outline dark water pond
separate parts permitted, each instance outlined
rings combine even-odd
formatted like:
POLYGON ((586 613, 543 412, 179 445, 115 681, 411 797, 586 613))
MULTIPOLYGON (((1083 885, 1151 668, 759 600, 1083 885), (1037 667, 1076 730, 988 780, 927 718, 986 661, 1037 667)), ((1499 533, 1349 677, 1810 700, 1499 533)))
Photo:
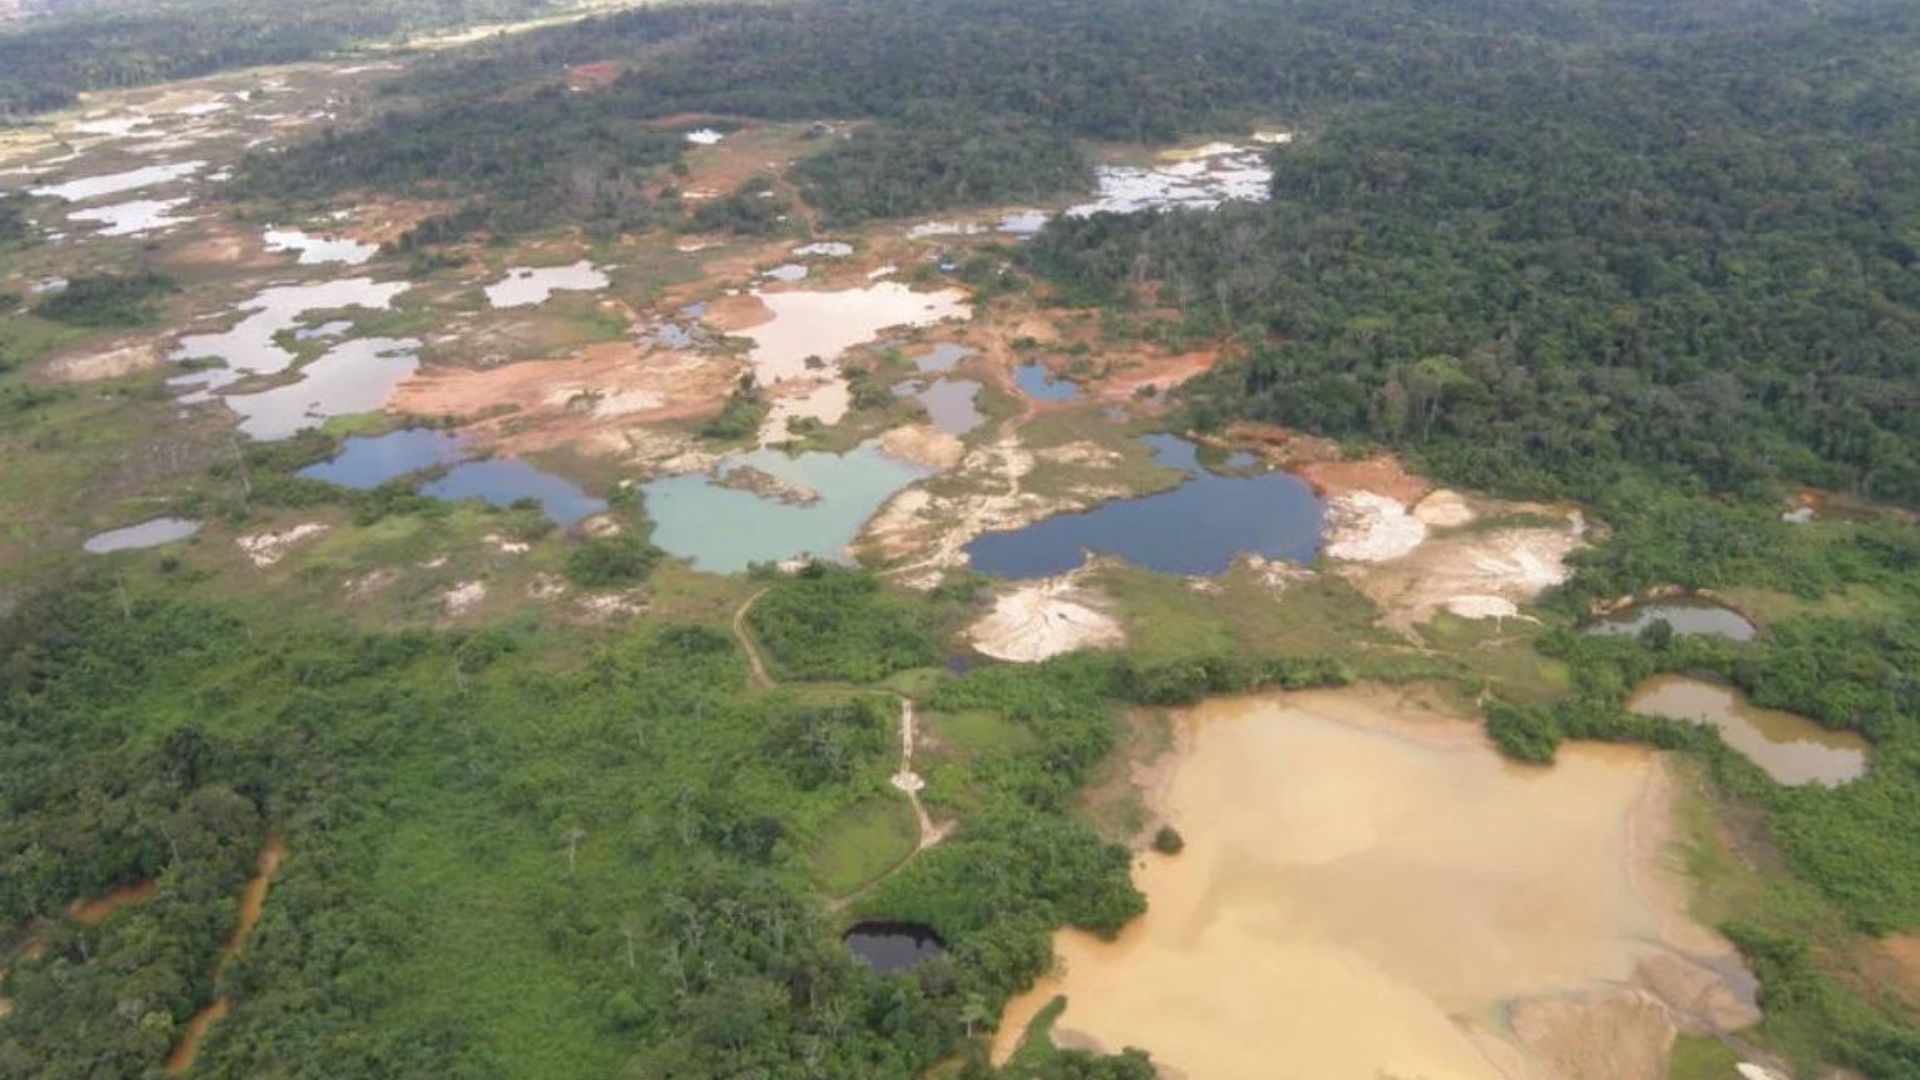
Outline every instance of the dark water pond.
POLYGON ((1045 365, 1037 362, 1018 366, 1015 370, 1015 382, 1027 396, 1037 401, 1051 402, 1075 400, 1083 394, 1081 388, 1071 380, 1057 379, 1045 365))
POLYGON ((945 942, 929 927, 913 923, 880 921, 858 923, 843 935, 843 941, 854 954, 881 973, 896 973, 908 971, 946 952, 945 942))
POLYGON ((303 469, 298 475, 357 489, 373 488, 413 472, 466 460, 470 455, 462 439, 451 433, 429 429, 407 429, 375 437, 356 437, 347 439, 341 452, 332 459, 303 469))
POLYGON ((1291 474, 1276 472, 1226 475, 1201 469, 1196 445, 1172 436, 1146 437, 1161 464, 1188 473, 1189 478, 1178 488, 1141 498, 1111 502, 1084 513, 1058 515, 1019 530, 984 534, 965 547, 974 569, 1018 580, 1059 575, 1082 565, 1086 552, 1112 555, 1155 571, 1185 575, 1216 575, 1227 569, 1238 554, 1249 553, 1305 564, 1314 560, 1320 548, 1323 506, 1307 484, 1291 474))
POLYGON ((449 500, 480 498, 498 506, 507 506, 523 499, 535 499, 550 519, 566 527, 607 509, 606 501, 591 496, 569 481, 543 472, 518 459, 502 458, 457 465, 442 477, 423 486, 420 493, 431 497, 449 500))
POLYGON ((520 459, 509 458, 469 461, 470 450, 458 435, 427 429, 408 429, 374 437, 349 438, 335 458, 303 469, 299 475, 357 489, 369 489, 423 470, 453 465, 444 475, 421 486, 421 495, 453 501, 478 497, 501 507, 523 499, 535 499, 549 518, 565 526, 607 509, 605 501, 592 497, 568 480, 542 472, 520 459))
POLYGON ((1583 631, 1588 634, 1636 636, 1657 621, 1666 621, 1677 636, 1707 635, 1743 642, 1753 640, 1758 634, 1757 628, 1740 613, 1700 600, 1675 600, 1637 605, 1593 624, 1583 631))

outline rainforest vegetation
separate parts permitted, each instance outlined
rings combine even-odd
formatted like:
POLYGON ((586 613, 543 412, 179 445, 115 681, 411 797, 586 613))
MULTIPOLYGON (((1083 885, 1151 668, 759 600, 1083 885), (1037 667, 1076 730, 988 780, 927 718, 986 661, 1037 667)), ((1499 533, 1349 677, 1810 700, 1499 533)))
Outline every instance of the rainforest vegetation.
MULTIPOLYGON (((829 227, 1084 193, 1098 144, 1152 144, 1281 126, 1300 136, 1272 153, 1273 198, 1214 211, 1068 220, 961 268, 961 279, 1109 312, 1111 324, 1171 345, 1218 344, 1226 361, 1176 397, 1168 423, 1218 431, 1251 420, 1397 450, 1438 481, 1505 496, 1578 500, 1598 525, 1571 583, 1548 599, 1535 647, 1567 675, 1557 702, 1483 699, 1490 734, 1515 759, 1548 762, 1566 739, 1641 741, 1684 753, 1779 866, 1754 911, 1725 927, 1763 979, 1767 1043, 1807 1070, 1842 1063, 1875 1078, 1920 1077, 1920 1033, 1894 996, 1830 974, 1831 940, 1920 930, 1920 533, 1899 511, 1920 501, 1920 11, 1895 0, 1606 0, 802 0, 655 4, 423 58, 379 96, 377 116, 246 161, 235 196, 294 206, 353 191, 430 197, 451 208, 397 242, 410 250, 573 223, 605 236, 659 226, 773 236, 811 210, 829 227), (1699 673, 1872 742, 1870 772, 1843 788, 1782 788, 1706 729, 1629 714, 1630 689, 1658 672, 1699 673), (790 174, 795 205, 765 176, 695 207, 677 188, 686 114, 824 124, 790 174), (1669 585, 1755 595, 1776 611, 1757 640, 1586 637, 1571 629, 1599 602, 1669 585), (1846 499, 1859 513, 1792 525, 1782 498, 1805 488, 1846 499), (610 86, 569 90, 569 66, 619 64, 610 86)), ((0 618, 0 922, 12 1016, 0 1041, 0 1078, 153 1076, 193 1014, 225 995, 246 1003, 207 1034, 196 1075, 224 1077, 905 1077, 958 1057, 961 1077, 994 1076, 969 1036, 1047 967, 1054 928, 1115 932, 1143 910, 1124 849, 1103 841, 1074 803, 1120 738, 1117 709, 1185 704, 1210 693, 1436 673, 1344 655, 1076 655, 1039 665, 942 672, 952 632, 982 599, 966 574, 923 596, 846 567, 756 572, 750 606, 601 633, 526 612, 465 629, 374 630, 207 593, 194 571, 155 559, 152 572, 52 571, 0 618), (903 696, 933 715, 987 717, 1017 738, 951 768, 927 795, 961 830, 850 891, 827 888, 821 852, 901 827, 898 725, 903 696), (949 949, 909 975, 882 976, 849 956, 836 935, 863 915, 927 923, 949 949), (272 831, 291 851, 248 948, 218 970, 237 892, 272 831), (68 905, 150 880, 152 897, 89 923, 68 905)), ((107 5, 0 35, 0 115, 61 106, 79 91, 322 54, 371 35, 544 9, 538 2, 286 6, 185 1, 138 10, 107 5)), ((174 509, 239 522, 256 508, 330 507, 362 528, 451 514, 401 482, 354 492, 295 475, 340 445, 316 433, 224 454, 206 469, 222 486, 174 509)), ((673 569, 629 497, 620 534, 572 541, 556 570, 577 587, 641 589, 673 569)), ((167 278, 85 275, 33 304, 51 325, 118 330, 150 322, 167 278)), ((1049 1080, 1146 1080, 1143 1057, 1039 1053, 998 1074, 1049 1080)), ((745 384, 703 434, 728 441, 755 431, 767 403, 745 384)), ((503 535, 550 527, 524 507, 499 513, 503 535)), ((7 385, 5 402, 78 391, 7 385)), ((25 219, 0 200, 0 247, 25 219)))
POLYGON ((290 5, 264 0, 102 0, 96 3, 68 5, 11 30, 0 30, 0 121, 71 105, 82 91, 134 86, 249 66, 308 60, 356 43, 417 31, 540 15, 556 6, 549 0, 396 0, 375 4, 335 0, 290 5))

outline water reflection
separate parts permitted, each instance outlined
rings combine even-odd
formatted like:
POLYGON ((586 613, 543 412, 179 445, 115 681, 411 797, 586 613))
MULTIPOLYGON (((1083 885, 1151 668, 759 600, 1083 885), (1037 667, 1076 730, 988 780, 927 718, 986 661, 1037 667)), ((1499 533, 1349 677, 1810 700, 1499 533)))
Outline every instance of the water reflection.
POLYGON ((1323 507, 1308 485, 1295 476, 1280 472, 1223 475, 1199 468, 1196 445, 1173 436, 1146 437, 1162 465, 1189 473, 1181 486, 1159 494, 1107 503, 1087 512, 1058 515, 1015 531, 986 533, 965 547, 974 569, 1021 580, 1062 574, 1081 565, 1087 552, 1116 556, 1152 570, 1182 575, 1214 575, 1225 571, 1236 556, 1246 553, 1310 564, 1319 551, 1323 507))
POLYGON ((86 552, 97 554, 150 548, 183 540, 194 535, 204 524, 197 520, 172 517, 161 517, 136 524, 99 533, 88 539, 82 546, 86 552))
POLYGON ((1707 724, 1717 728, 1726 743, 1756 763, 1774 779, 1786 785, 1823 784, 1835 787, 1857 778, 1865 772, 1870 744, 1856 733, 1825 728, 1807 718, 1791 713, 1754 706, 1733 688, 1679 675, 1662 675, 1649 680, 1637 689, 1628 702, 1629 711, 1681 721, 1707 724))

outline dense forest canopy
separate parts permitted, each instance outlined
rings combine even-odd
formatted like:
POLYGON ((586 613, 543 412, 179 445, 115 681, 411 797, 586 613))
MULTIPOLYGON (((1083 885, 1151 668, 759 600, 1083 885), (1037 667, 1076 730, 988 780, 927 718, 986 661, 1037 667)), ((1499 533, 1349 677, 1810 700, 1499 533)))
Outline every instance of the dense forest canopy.
POLYGON ((948 205, 1034 199, 1087 184, 1081 138, 1154 141, 1266 119, 1305 127, 1308 139, 1274 154, 1274 200, 1219 212, 1060 223, 1030 253, 1029 266, 1080 299, 1167 303, 1202 333, 1240 336, 1249 359, 1200 393, 1212 418, 1234 415, 1416 447, 1449 478, 1499 490, 1593 495, 1615 485, 1624 466, 1749 493, 1779 478, 1901 502, 1920 502, 1920 206, 1920 16, 1908 5, 1864 2, 1811 12, 1796 4, 1671 5, 1477 2, 1441 5, 1283 3, 1258 0, 816 1, 649 7, 501 42, 483 56, 431 64, 399 85, 401 106, 378 124, 253 162, 252 191, 319 194, 358 186, 454 185, 478 199, 467 220, 502 226, 581 215, 633 224, 655 217, 643 179, 679 149, 647 121, 689 112, 792 119, 857 116, 880 123, 801 165, 798 179, 831 221, 926 212, 948 205), (606 90, 569 95, 559 81, 566 65, 611 59, 627 71, 606 90))
POLYGON ((1603 499, 1629 466, 1719 490, 1754 491, 1779 478, 1906 503, 1920 502, 1920 91, 1914 67, 1920 23, 1909 9, 1627 51, 1574 71, 1524 72, 1462 88, 1450 99, 1356 109, 1306 146, 1274 154, 1273 202, 1202 214, 1060 223, 1034 247, 1031 264, 1075 294, 1107 302, 1147 298, 1179 309, 1195 330, 1244 335, 1251 359, 1199 392, 1211 416, 1251 416, 1299 428, 1415 446, 1446 474, 1476 486, 1603 499))
MULTIPOLYGON (((424 195, 452 207, 401 245, 584 224, 598 237, 665 226, 799 236, 800 208, 831 226, 1082 193, 1106 144, 1155 144, 1281 126, 1300 138, 1272 152, 1272 200, 1192 212, 1056 220, 1032 242, 975 249, 968 264, 1020 301, 1100 307, 1116 333, 1219 346, 1225 362, 1182 392, 1167 423, 1214 429, 1247 419, 1403 451, 1426 474, 1479 491, 1576 499, 1600 522, 1571 582, 1530 614, 1564 628, 1604 601, 1655 587, 1758 589, 1799 604, 1752 643, 1528 630, 1565 681, 1553 703, 1508 701, 1423 653, 1393 668, 1372 647, 1325 655, 1099 654, 943 673, 954 630, 983 607, 981 579, 961 573, 925 596, 845 568, 756 575, 750 606, 588 630, 533 607, 429 630, 377 632, 210 591, 190 558, 146 554, 53 583, 0 618, 0 918, 13 1016, 0 1043, 0 1079, 149 1075, 216 991, 246 1001, 204 1043, 199 1069, 212 1076, 902 1077, 960 1055, 965 1080, 991 1075, 967 1035, 1046 968, 1056 927, 1114 931, 1142 911, 1127 857, 1072 811, 1119 737, 1115 707, 1180 705, 1212 692, 1439 675, 1486 701, 1491 735, 1513 757, 1545 762, 1565 738, 1634 740, 1689 753, 1771 846, 1782 894, 1864 933, 1920 930, 1920 542, 1909 520, 1782 522, 1782 489, 1798 485, 1920 506, 1920 9, 1901 0, 1105 0, 664 2, 424 58, 388 86, 372 119, 249 158, 232 188, 250 212, 366 192, 424 195), (1628 691, 1654 672, 1701 672, 1873 742, 1870 772, 1844 789, 1776 786, 1706 729, 1629 715, 1628 691), (1006 742, 946 770, 938 794, 960 829, 853 894, 826 887, 813 850, 834 829, 896 831, 906 806, 891 787, 905 695, 931 713, 992 726, 1006 742), (760 175, 689 212, 674 193, 687 123, 832 121, 784 176, 760 175), (911 975, 885 978, 850 958, 835 933, 863 915, 925 921, 950 950, 911 975), (271 829, 296 851, 245 954, 215 980, 236 892, 271 829), (67 904, 149 879, 152 898, 87 924, 67 904), (567 68, 612 63, 611 83, 575 92, 567 68)), ((150 6, 97 5, 0 34, 0 115, 61 106, 76 92, 319 54, 371 36, 545 9, 544 0, 469 0, 391 5, 183 0, 150 6)), ((1792 933, 1730 929, 1766 981, 1769 1039, 1879 1076, 1920 1076, 1920 1033, 1824 975, 1792 933)), ((295 475, 341 441, 318 430, 283 444, 224 447, 209 472, 235 493, 192 504, 220 526, 328 507, 358 529, 451 513, 403 483, 354 492, 295 475)), ((177 283, 143 271, 81 273, 31 309, 60 333, 149 327, 177 283)), ((578 589, 645 589, 673 568, 627 492, 625 532, 569 538, 555 570, 578 589)), ((1065 1054, 1019 1080, 1146 1080, 1143 1060, 1065 1054)), ((706 433, 739 440, 758 427, 766 402, 747 383, 706 433)), ((28 199, 0 200, 0 250, 31 236, 28 199)))
POLYGON ((0 121, 71 105, 79 92, 132 86, 250 66, 312 59, 344 46, 410 32, 537 15, 554 7, 553 0, 384 0, 379 4, 344 0, 292 3, 268 0, 102 0, 96 3, 63 5, 17 27, 0 31, 0 121))

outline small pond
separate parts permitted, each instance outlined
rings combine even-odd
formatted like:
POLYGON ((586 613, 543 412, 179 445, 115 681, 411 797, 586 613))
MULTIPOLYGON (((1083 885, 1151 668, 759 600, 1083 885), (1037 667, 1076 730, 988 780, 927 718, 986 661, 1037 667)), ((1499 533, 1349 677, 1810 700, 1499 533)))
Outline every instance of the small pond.
POLYGON ((773 448, 728 457, 714 473, 666 477, 644 486, 647 509, 657 524, 652 539, 659 547, 703 570, 720 573, 740 572, 753 563, 776 562, 803 556, 842 561, 863 524, 894 494, 928 474, 928 470, 884 453, 872 442, 843 454, 813 452, 791 455, 773 448), (736 481, 748 471, 768 478, 782 490, 751 490, 736 481), (726 476, 737 482, 719 483, 726 476))
POLYGON ((388 310, 394 298, 411 287, 405 282, 381 283, 365 276, 334 281, 266 287, 236 307, 246 315, 225 332, 183 335, 171 357, 176 362, 197 359, 217 359, 223 366, 194 371, 168 380, 176 388, 201 388, 182 400, 206 400, 205 391, 221 388, 249 374, 275 374, 292 366, 297 357, 274 341, 279 332, 296 328, 307 313, 355 308, 388 310))
POLYGON ((470 456, 463 439, 451 433, 430 429, 406 429, 375 437, 356 437, 347 439, 340 453, 330 460, 302 469, 299 476, 357 489, 369 489, 421 470, 459 463, 470 456))
POLYGON ((924 385, 916 381, 896 385, 894 391, 897 396, 914 398, 925 408, 935 429, 947 434, 964 435, 980 425, 986 418, 974 404, 981 387, 980 383, 968 380, 938 379, 924 385))
POLYGON ((205 166, 205 161, 196 161, 150 166, 119 173, 89 177, 34 189, 29 194, 59 198, 70 201, 82 201, 171 182, 191 175, 205 166))
POLYGON ((263 235, 267 250, 275 252, 297 252, 299 265, 316 265, 330 263, 360 265, 370 260, 379 250, 374 244, 364 244, 345 237, 330 237, 314 236, 297 229, 282 229, 268 228, 263 235))
POLYGON ((431 429, 406 429, 378 436, 348 438, 337 456, 301 470, 298 475, 363 491, 429 469, 452 466, 445 474, 424 484, 419 491, 426 496, 453 501, 478 497, 500 507, 528 497, 537 500, 549 518, 566 527, 606 509, 605 501, 592 497, 568 480, 542 472, 521 459, 503 458, 472 461, 472 448, 457 434, 431 429))
POLYGON ((83 546, 85 551, 96 554, 151 548, 183 540, 195 534, 202 526, 202 521, 171 517, 161 517, 144 522, 100 533, 88 539, 83 546))
POLYGON ((1706 635, 1742 642, 1753 640, 1759 631, 1753 624, 1738 613, 1724 607, 1698 600, 1674 600, 1635 605, 1584 628, 1583 633, 1605 636, 1636 636, 1656 622, 1665 621, 1671 626, 1676 636, 1706 635))
POLYGON ((228 394, 220 398, 241 417, 239 429, 253 440, 270 441, 285 439, 304 429, 321 426, 331 417, 376 411, 385 404, 395 387, 416 372, 418 340, 409 339, 369 338, 341 343, 298 371, 299 381, 251 394, 228 394))
POLYGON ((173 212, 190 201, 186 198, 160 200, 139 200, 74 211, 68 216, 71 221, 98 224, 102 226, 98 235, 105 237, 132 236, 165 229, 189 222, 193 218, 173 216, 173 212))
POLYGON ((1055 377, 1046 365, 1036 362, 1018 366, 1015 370, 1015 382, 1026 395, 1036 401, 1051 402, 1075 400, 1082 396, 1082 389, 1072 381, 1055 377))
POLYGON ((1066 210, 1068 217, 1088 217, 1101 213, 1130 214, 1153 210, 1189 209, 1211 210, 1228 201, 1267 201, 1273 176, 1262 152, 1230 144, 1214 143, 1180 155, 1182 160, 1150 167, 1097 166, 1098 199, 1066 210))
POLYGON ((1627 704, 1629 711, 1673 720, 1708 724, 1718 729, 1726 743, 1752 760, 1779 783, 1796 786, 1815 782, 1835 787, 1857 778, 1865 772, 1870 744, 1857 733, 1831 730, 1797 714, 1752 705, 1734 688, 1681 675, 1659 675, 1647 681, 1636 690, 1627 704))
POLYGON ((974 354, 975 350, 966 346, 952 343, 942 343, 934 346, 927 352, 912 359, 917 371, 924 373, 942 373, 950 370, 961 361, 974 354))
POLYGON ((1043 231, 1051 218, 1050 214, 1043 210, 1027 210, 1005 216, 998 222, 997 231, 1003 234, 1024 238, 1033 236, 1043 231))
POLYGON ((1235 557, 1245 552, 1310 565, 1320 549, 1323 507, 1304 480, 1284 472, 1224 475, 1199 468, 1197 446, 1175 436, 1146 437, 1161 465, 1190 474, 1181 486, 1158 494, 1106 503, 1087 512, 1057 515, 1016 531, 984 533, 965 548, 974 569, 1014 579, 1048 578, 1080 567, 1087 552, 1112 555, 1158 572, 1186 575, 1217 575, 1228 568, 1235 557))
POLYGON ((524 499, 536 500, 548 517, 564 527, 607 510, 606 501, 592 497, 570 481, 541 471, 519 459, 502 458, 465 463, 452 468, 442 477, 424 485, 420 492, 426 496, 452 501, 479 498, 498 506, 507 506, 524 499))
POLYGON ((495 309, 535 305, 545 302, 553 292, 561 290, 590 291, 607 287, 610 282, 608 277, 588 260, 582 260, 571 265, 540 268, 511 267, 502 280, 486 287, 484 291, 490 306, 495 309))
POLYGON ((880 921, 858 923, 846 932, 842 939, 851 952, 878 972, 891 974, 909 971, 945 953, 945 942, 929 927, 915 923, 880 921))

